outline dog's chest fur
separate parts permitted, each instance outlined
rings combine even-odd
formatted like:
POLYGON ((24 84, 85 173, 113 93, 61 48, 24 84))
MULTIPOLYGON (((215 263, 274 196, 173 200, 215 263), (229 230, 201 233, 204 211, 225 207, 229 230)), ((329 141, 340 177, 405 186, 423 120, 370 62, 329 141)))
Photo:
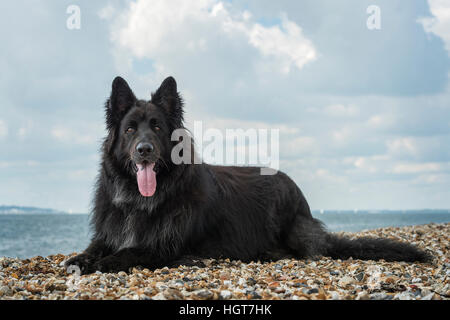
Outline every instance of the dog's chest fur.
POLYGON ((162 195, 156 195, 152 197, 143 197, 128 187, 123 180, 117 179, 112 185, 110 197, 114 209, 113 214, 107 215, 102 227, 102 233, 108 244, 115 251, 127 248, 136 247, 154 249, 162 253, 169 253, 177 247, 180 240, 183 228, 187 227, 190 223, 190 215, 186 207, 182 206, 177 210, 169 212, 163 212, 164 208, 161 206, 164 202, 162 195))
POLYGON ((162 196, 158 195, 153 197, 143 197, 134 190, 131 190, 130 186, 127 185, 126 182, 121 179, 115 179, 112 183, 111 193, 112 203, 115 206, 123 210, 130 210, 135 211, 137 210, 146 212, 150 214, 155 210, 157 206, 162 200, 162 196))

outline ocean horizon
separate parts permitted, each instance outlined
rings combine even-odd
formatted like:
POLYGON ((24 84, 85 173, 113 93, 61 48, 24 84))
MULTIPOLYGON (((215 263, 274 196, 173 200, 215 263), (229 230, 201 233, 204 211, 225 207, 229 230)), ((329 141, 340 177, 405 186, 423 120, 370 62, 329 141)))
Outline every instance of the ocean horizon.
MULTIPOLYGON (((57 254, 69 254, 73 252, 80 252, 88 246, 91 235, 89 224, 89 214, 84 213, 58 214, 62 211, 50 213, 46 212, 42 213, 36 210, 31 213, 0 213, 0 256, 25 259, 35 256, 45 256, 57 254)), ((397 227, 435 223, 445 223, 450 222, 450 209, 425 209, 423 210, 312 210, 313 216, 323 222, 329 231, 336 232, 343 231, 354 232, 385 227, 397 227)))

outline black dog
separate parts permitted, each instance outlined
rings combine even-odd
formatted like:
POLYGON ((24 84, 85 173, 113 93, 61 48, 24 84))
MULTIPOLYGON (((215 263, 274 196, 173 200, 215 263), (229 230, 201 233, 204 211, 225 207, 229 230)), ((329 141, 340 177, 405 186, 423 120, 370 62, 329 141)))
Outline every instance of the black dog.
POLYGON ((68 260, 65 266, 78 265, 82 273, 126 271, 131 267, 139 265, 153 269, 166 266, 191 265, 203 258, 230 258, 246 262, 322 256, 345 259, 350 258, 395 261, 425 262, 431 259, 429 255, 411 245, 386 239, 361 238, 356 240, 350 240, 326 232, 320 221, 313 218, 306 200, 299 188, 286 174, 279 172, 275 175, 260 175, 260 167, 237 167, 182 163, 176 166, 171 159, 172 148, 180 142, 170 140, 173 130, 183 128, 183 104, 173 77, 166 78, 149 102, 137 99, 124 79, 118 77, 113 81, 111 97, 106 104, 106 125, 109 133, 103 144, 103 157, 97 183, 92 220, 94 231, 92 242, 83 253, 68 260))

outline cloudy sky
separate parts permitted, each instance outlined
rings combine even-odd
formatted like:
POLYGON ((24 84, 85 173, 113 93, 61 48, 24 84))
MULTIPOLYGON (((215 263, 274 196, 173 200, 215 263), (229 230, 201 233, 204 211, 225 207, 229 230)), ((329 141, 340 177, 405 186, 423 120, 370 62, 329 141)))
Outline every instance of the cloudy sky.
POLYGON ((241 0, 221 1, 217 0, 55 1, 1 1, 0 8, 3 17, 0 21, 0 204, 30 205, 82 212, 88 212, 99 159, 99 146, 104 135, 103 104, 109 94, 112 79, 117 75, 125 77, 139 97, 147 99, 167 75, 174 76, 185 99, 188 128, 198 119, 207 128, 257 128, 280 129, 280 169, 291 175, 304 192, 312 209, 395 209, 450 208, 450 3, 445 0, 370 0, 311 0, 297 1, 241 0), (81 13, 80 29, 67 29, 67 7, 77 4, 81 13), (380 7, 381 29, 370 30, 367 25, 369 5, 380 7))

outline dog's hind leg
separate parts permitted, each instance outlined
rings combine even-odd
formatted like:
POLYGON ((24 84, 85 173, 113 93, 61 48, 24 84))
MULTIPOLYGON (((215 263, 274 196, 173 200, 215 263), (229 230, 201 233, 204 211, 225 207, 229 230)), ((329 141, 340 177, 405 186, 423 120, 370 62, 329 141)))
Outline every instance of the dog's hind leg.
POLYGON ((322 222, 316 219, 312 218, 297 216, 292 227, 290 228, 289 232, 285 237, 285 241, 288 248, 292 251, 294 256, 301 259, 304 258, 316 258, 319 256, 326 254, 328 245, 325 228, 322 223, 322 222))

